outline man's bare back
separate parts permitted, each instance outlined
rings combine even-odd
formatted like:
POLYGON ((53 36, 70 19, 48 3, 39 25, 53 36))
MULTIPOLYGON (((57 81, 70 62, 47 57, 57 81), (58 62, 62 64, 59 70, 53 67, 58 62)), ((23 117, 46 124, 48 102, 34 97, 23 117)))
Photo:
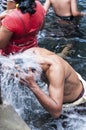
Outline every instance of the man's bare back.
POLYGON ((50 0, 52 6, 56 14, 60 16, 71 16, 72 14, 70 9, 71 7, 71 1, 69 0, 59 0, 61 1, 57 0, 50 0))
POLYGON ((34 74, 34 73, 29 77, 30 76, 25 77, 27 78, 22 80, 27 83, 29 87, 36 96, 39 101, 48 112, 50 112, 52 116, 57 117, 59 117, 62 108, 62 104, 67 103, 69 103, 75 101, 82 91, 83 87, 81 82, 80 81, 76 72, 75 71, 65 60, 58 56, 54 53, 42 48, 32 48, 24 52, 25 54, 27 51, 27 55, 29 50, 30 51, 37 56, 36 61, 40 64, 42 69, 46 76, 49 82, 48 91, 49 89, 49 96, 47 95, 42 91, 34 80, 32 75, 34 74), (57 111, 57 113, 53 113, 56 111, 57 111))
POLYGON ((77 0, 46 0, 44 6, 44 7, 47 13, 49 7, 52 6, 56 14, 60 16, 84 16, 85 15, 86 17, 86 13, 84 12, 82 12, 78 11, 77 2, 77 0))
MULTIPOLYGON (((86 16, 86 12, 82 12, 78 10, 77 1, 78 0, 45 0, 44 7, 47 13, 48 11, 48 10, 51 6, 52 8, 53 9, 56 16, 53 17, 55 17, 55 21, 54 22, 57 26, 56 25, 57 29, 56 31, 56 28, 54 32, 58 32, 54 34, 57 36, 68 36, 66 37, 71 36, 73 36, 78 35, 76 36, 80 35, 78 36, 82 35, 80 30, 79 29, 78 25, 79 23, 79 18, 82 16, 86 16)), ((51 22, 51 25, 53 25, 53 22, 51 22)))

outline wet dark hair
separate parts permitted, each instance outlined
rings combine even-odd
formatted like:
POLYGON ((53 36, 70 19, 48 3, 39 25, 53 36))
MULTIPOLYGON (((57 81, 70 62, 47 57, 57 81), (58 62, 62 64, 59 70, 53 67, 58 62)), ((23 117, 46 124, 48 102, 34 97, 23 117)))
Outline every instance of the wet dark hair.
POLYGON ((26 12, 30 13, 31 16, 33 14, 37 11, 35 9, 36 5, 35 0, 17 0, 15 1, 19 4, 18 7, 21 11, 23 13, 28 13, 26 12))

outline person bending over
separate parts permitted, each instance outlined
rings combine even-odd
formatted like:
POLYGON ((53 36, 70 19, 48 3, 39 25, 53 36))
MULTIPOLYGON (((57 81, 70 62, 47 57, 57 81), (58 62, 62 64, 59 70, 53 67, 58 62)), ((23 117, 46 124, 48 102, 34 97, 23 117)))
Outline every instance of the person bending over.
MULTIPOLYGON (((42 77, 46 77, 46 80, 49 94, 47 94, 41 89, 37 83, 34 78, 36 71, 35 69, 28 68, 28 72, 27 73, 23 71, 24 72, 21 72, 19 76, 21 77, 20 80, 22 82, 26 84, 27 84, 27 86, 35 95, 40 103, 54 118, 58 118, 61 114, 62 108, 63 106, 68 107, 81 104, 82 103, 86 102, 86 81, 83 79, 82 78, 79 73, 76 72, 69 63, 62 58, 57 55, 54 53, 48 50, 43 48, 38 48, 34 47, 22 52, 25 53, 29 58, 29 53, 32 53, 30 54, 35 55, 35 62, 39 64, 42 70, 42 77)), ((28 62, 28 66, 30 61, 30 59, 28 62)))

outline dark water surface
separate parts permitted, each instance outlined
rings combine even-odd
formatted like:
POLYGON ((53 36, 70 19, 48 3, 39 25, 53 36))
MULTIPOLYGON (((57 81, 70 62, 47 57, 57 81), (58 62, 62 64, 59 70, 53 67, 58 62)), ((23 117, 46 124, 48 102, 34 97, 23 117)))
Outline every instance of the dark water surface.
MULTIPOLYGON (((67 108, 63 108, 61 116, 59 119, 54 119, 44 110, 35 97, 30 91, 28 93, 28 89, 24 90, 24 89, 21 85, 20 89, 17 89, 17 86, 16 89, 16 90, 8 85, 8 86, 9 87, 5 88, 5 92, 8 96, 8 101, 9 99, 11 103, 19 114, 26 122, 30 126, 32 130, 86 130, 86 104, 81 105, 76 107, 67 108), (21 88, 21 92, 20 90, 21 88)), ((86 80, 86 17, 82 17, 78 22, 78 28, 73 28, 76 30, 72 30, 72 27, 68 27, 70 28, 66 30, 62 30, 64 29, 60 27, 56 20, 57 18, 54 13, 52 9, 53 8, 50 8, 45 21, 45 25, 44 29, 40 32, 38 36, 39 46, 44 47, 50 50, 56 52, 54 53, 60 52, 67 43, 71 43, 74 45, 72 51, 72 53, 65 58, 75 69, 76 71, 80 73, 85 80, 86 80)), ((78 0, 78 5, 79 9, 86 12, 86 0, 78 0)), ((17 83, 12 84, 16 86, 16 84, 17 83)), ((42 3, 45 1, 41 0, 42 3)), ((5 77, 6 79, 6 74, 5 77)), ((5 84, 6 85, 7 81, 5 84)), ((41 86, 43 85, 42 83, 41 86)))

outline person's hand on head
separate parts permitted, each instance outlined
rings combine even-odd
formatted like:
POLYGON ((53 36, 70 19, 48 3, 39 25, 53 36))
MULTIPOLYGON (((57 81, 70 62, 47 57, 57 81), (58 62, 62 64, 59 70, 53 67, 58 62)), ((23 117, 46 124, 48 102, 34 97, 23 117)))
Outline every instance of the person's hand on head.
POLYGON ((29 68, 28 71, 28 73, 23 71, 24 72, 20 73, 19 78, 20 76, 20 82, 28 86, 31 90, 35 88, 36 86, 37 88, 37 86, 36 82, 34 78, 34 73, 33 69, 29 68))
POLYGON ((21 83, 28 86, 31 90, 33 87, 36 83, 35 79, 34 78, 35 70, 32 68, 28 68, 26 71, 22 69, 18 66, 16 66, 16 68, 18 72, 17 74, 16 72, 16 77, 19 77, 20 81, 20 83, 21 83))

